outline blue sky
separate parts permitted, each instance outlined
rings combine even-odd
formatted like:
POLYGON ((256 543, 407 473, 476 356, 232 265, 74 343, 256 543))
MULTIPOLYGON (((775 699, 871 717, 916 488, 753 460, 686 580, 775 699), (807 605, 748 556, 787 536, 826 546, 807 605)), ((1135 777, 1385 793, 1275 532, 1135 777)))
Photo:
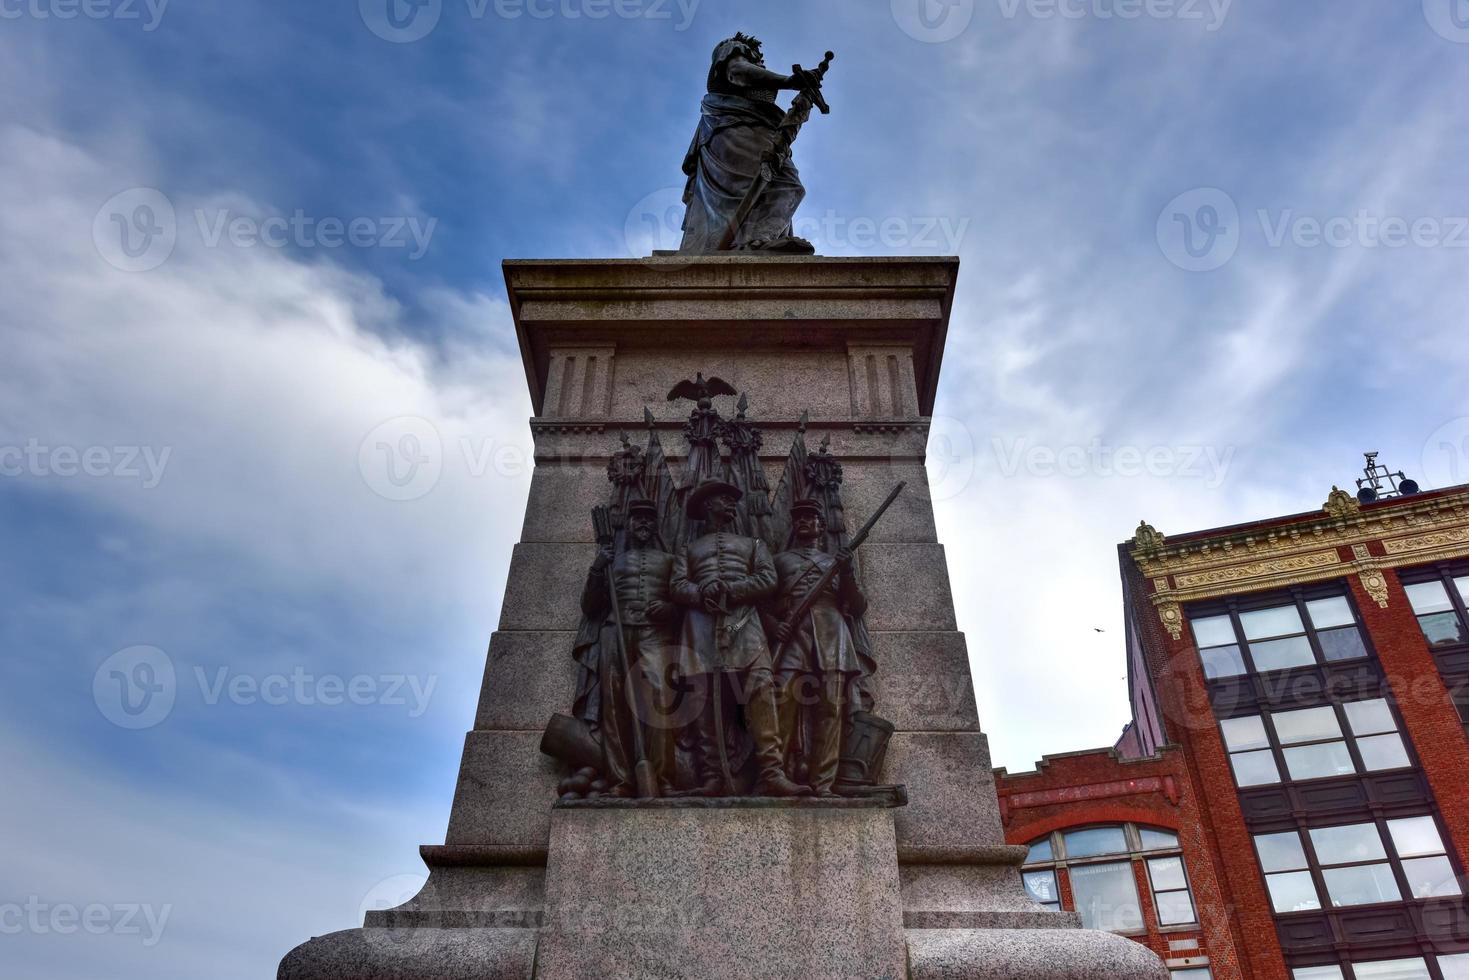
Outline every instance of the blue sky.
POLYGON ((1469 347, 1465 346, 1469 204, 1461 94, 1469 81, 1469 5, 1453 0, 1376 4, 1083 0, 740 0, 441 0, 389 24, 384 0, 289 3, 0 1, 0 517, 4 534, 0 736, 4 783, 0 951, 7 977, 258 978, 306 936, 356 924, 362 905, 409 886, 419 843, 440 841, 528 484, 528 400, 503 293, 501 258, 639 255, 673 243, 681 163, 713 42, 740 29, 762 35, 773 66, 838 53, 826 89, 834 111, 802 132, 796 158, 810 190, 798 224, 824 254, 961 254, 963 266, 939 395, 931 477, 995 763, 1023 770, 1042 754, 1111 743, 1127 718, 1115 548, 1143 516, 1167 533, 1314 508, 1375 449, 1429 487, 1469 481, 1469 347), (373 444, 406 416, 426 419, 444 448, 433 492, 406 501, 372 464, 373 444), (173 705, 162 720, 119 713, 114 675, 161 685, 167 668, 173 705), (95 929, 69 928, 66 909, 91 909, 95 929))

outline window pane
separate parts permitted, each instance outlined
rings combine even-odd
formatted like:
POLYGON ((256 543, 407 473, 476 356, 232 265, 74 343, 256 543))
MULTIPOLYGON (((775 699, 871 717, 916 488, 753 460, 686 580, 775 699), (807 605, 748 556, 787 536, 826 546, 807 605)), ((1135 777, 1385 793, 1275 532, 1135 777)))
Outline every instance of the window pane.
POLYGON ((1081 916, 1085 927, 1113 931, 1133 931, 1141 929, 1143 925, 1131 862, 1118 862, 1105 864, 1073 866, 1070 870, 1072 886, 1077 911, 1081 916))
POLYGON ((1456 954, 1452 955, 1439 955, 1438 964, 1445 980, 1469 980, 1469 954, 1456 954))
POLYGON ((1269 744, 1262 717, 1258 716, 1248 716, 1244 717, 1226 719, 1220 722, 1226 745, 1230 751, 1237 751, 1267 747, 1269 744))
POLYGON ((1299 710, 1279 712, 1272 715, 1272 721, 1282 745, 1327 739, 1342 738, 1342 732, 1334 708, 1328 706, 1299 710))
POLYGON ((1196 921, 1190 894, 1186 891, 1155 892, 1156 907, 1160 926, 1179 925, 1196 921))
POLYGON ((1435 821, 1428 816, 1388 820, 1387 824, 1395 847, 1400 857, 1411 857, 1444 853, 1445 849, 1435 821))
POLYGON ((1254 640, 1303 633, 1305 629, 1296 606, 1292 604, 1240 613, 1240 621, 1247 640, 1254 640))
POLYGON ((1032 843, 1026 859, 1027 864, 1048 862, 1054 860, 1051 838, 1048 836, 1032 843))
POLYGON ((1345 703, 1343 707, 1353 734, 1359 736, 1396 731, 1397 727, 1386 699, 1378 699, 1345 703))
POLYGON ((1228 615, 1216 616, 1192 619, 1191 624, 1197 645, 1201 648, 1232 644, 1236 643, 1236 637, 1228 615))
POLYGON ((1465 636, 1457 614, 1451 612, 1420 616, 1418 620, 1423 633, 1430 646, 1448 645, 1464 642, 1465 636))
POLYGON ((1256 835, 1254 840, 1263 870, 1269 872, 1304 869, 1308 866, 1303 847, 1297 832, 1289 831, 1280 833, 1256 835))
POLYGON ((1200 649, 1200 656, 1206 678, 1211 679, 1238 676, 1246 673, 1244 661, 1238 647, 1234 645, 1200 649))
POLYGON ((1374 771, 1406 767, 1411 764, 1400 736, 1394 733, 1360 739, 1357 744, 1366 771, 1374 771))
POLYGON ((1367 823, 1308 830, 1318 858, 1323 865, 1329 865, 1385 859, 1386 855, 1376 824, 1367 823))
POLYGON ((1022 876, 1027 894, 1033 901, 1043 904, 1054 904, 1059 902, 1060 898, 1054 871, 1025 872, 1022 876))
POLYGON ((1306 601, 1309 617, 1314 627, 1318 630, 1339 626, 1354 624, 1355 620, 1350 605, 1343 596, 1306 601))
POLYGON ((1332 965, 1319 967, 1299 968, 1292 971, 1292 980, 1343 980, 1343 974, 1340 967, 1332 965))
POLYGON ((1102 827, 1066 832, 1064 836, 1066 858, 1070 859, 1117 853, 1126 853, 1128 848, 1122 826, 1102 827))
POLYGON ((1274 911, 1281 913, 1312 910, 1318 910, 1321 906, 1310 873, 1306 871, 1273 874, 1266 877, 1274 911))
POLYGON ((1177 834, 1167 831, 1148 828, 1139 828, 1142 849, 1145 851, 1175 848, 1179 846, 1179 839, 1177 834))
POLYGON ((1212 980, 1212 974, 1209 968, 1205 967, 1198 967, 1170 971, 1170 980, 1212 980))
POLYGON ((1279 670, 1314 664, 1315 657, 1305 636, 1297 636, 1281 639, 1250 643, 1250 652, 1258 671, 1279 670))
POLYGON ((1333 906, 1348 906, 1400 901, 1401 894, 1389 864, 1370 865, 1328 869, 1322 872, 1326 887, 1333 906))
POLYGON ((1448 858, 1444 856, 1407 859, 1401 862, 1412 895, 1416 898, 1426 898, 1461 894, 1461 889, 1448 858))
POLYGON ((1461 599, 1467 605, 1469 605, 1469 576, 1459 576, 1454 579, 1455 584, 1461 599))
POLYGON ((1152 858, 1148 862, 1152 887, 1156 890, 1173 890, 1187 888, 1187 883, 1181 857, 1152 858))
POLYGON ((1358 980, 1431 980, 1425 961, 1420 958, 1413 958, 1365 963, 1353 961, 1352 968, 1358 980))
POLYGON ((1441 581, 1433 581, 1406 585, 1405 589, 1414 612, 1419 615, 1453 610, 1453 606, 1441 581))
MULTIPOLYGON (((1304 780, 1354 774, 1355 768, 1345 742, 1329 742, 1305 746, 1286 748, 1283 753, 1291 779, 1304 780)), ((1393 739, 1397 736, 1385 736, 1393 739)))
POLYGON ((1318 639, 1326 661, 1335 662, 1360 658, 1368 655, 1357 626, 1350 626, 1318 633, 1318 639))
POLYGON ((1235 754, 1230 757, 1237 783, 1241 787, 1274 783, 1280 781, 1279 773, 1273 756, 1269 750, 1235 754))

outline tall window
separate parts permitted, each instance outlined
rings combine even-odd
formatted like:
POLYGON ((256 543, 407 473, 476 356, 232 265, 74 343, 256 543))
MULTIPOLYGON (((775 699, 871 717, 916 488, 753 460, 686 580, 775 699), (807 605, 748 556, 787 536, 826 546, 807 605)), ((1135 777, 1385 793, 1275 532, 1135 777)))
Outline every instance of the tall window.
POLYGON ((1458 574, 1442 569, 1432 569, 1404 576, 1409 578, 1422 577, 1421 581, 1407 581, 1404 587, 1426 641, 1432 648, 1447 647, 1469 642, 1469 614, 1466 610, 1466 604, 1469 600, 1469 574, 1458 574))
POLYGON ((1461 894, 1461 888, 1434 819, 1428 815, 1362 823, 1256 835, 1254 841, 1275 913, 1288 913, 1321 909, 1323 896, 1332 908, 1402 901, 1405 896, 1422 899, 1461 894))
POLYGON ((1344 595, 1330 595, 1317 598, 1292 598, 1256 608, 1237 608, 1226 612, 1191 616, 1190 622, 1206 678, 1217 679, 1363 658, 1368 653, 1354 608, 1344 595))
POLYGON ((1055 832, 1032 843, 1022 875, 1030 899, 1051 909, 1062 909, 1060 875, 1068 877, 1073 905, 1086 927, 1126 933, 1143 932, 1144 922, 1137 890, 1137 872, 1141 870, 1149 887, 1159 927, 1189 925, 1198 921, 1177 836, 1170 831, 1128 824, 1078 828, 1055 832))
POLYGON ((1380 698, 1222 719, 1220 727, 1237 783, 1241 788, 1280 782, 1283 778, 1298 781, 1409 767, 1413 764, 1399 731, 1395 714, 1386 699, 1380 698))
POLYGON ((1444 954, 1436 956, 1370 961, 1354 961, 1346 964, 1301 968, 1292 970, 1292 980, 1469 980, 1469 954, 1444 954))

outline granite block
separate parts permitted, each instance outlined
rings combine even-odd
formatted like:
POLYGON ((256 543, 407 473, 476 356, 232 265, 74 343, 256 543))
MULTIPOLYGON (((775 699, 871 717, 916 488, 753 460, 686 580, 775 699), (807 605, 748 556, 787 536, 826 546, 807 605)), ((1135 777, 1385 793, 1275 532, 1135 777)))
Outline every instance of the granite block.
POLYGON ((874 527, 868 542, 933 543, 938 541, 926 470, 920 461, 895 457, 843 462, 844 478, 842 492, 846 520, 852 534, 858 530, 900 481, 907 482, 904 490, 874 527))
POLYGON ((571 654, 576 633, 572 631, 541 631, 501 632, 492 634, 475 725, 476 730, 542 731, 551 714, 570 711, 575 694, 576 666, 571 654))
POLYGON ((936 631, 957 629, 944 548, 941 544, 917 543, 912 544, 869 542, 860 549, 861 582, 869 598, 867 622, 870 629, 888 631, 936 631))
POLYGON ((1166 980, 1168 974, 1161 960, 1146 947, 1119 935, 1091 930, 1031 929, 908 929, 910 980, 1166 980))
POLYGON ((502 606, 499 630, 576 630, 580 619, 580 598, 587 574, 596 550, 593 544, 537 543, 521 543, 514 548, 502 606))
POLYGON ((550 808, 557 798, 556 785, 563 774, 555 761, 539 752, 540 732, 473 731, 467 735, 446 838, 448 844, 546 845, 550 824, 550 808))
POLYGON ((893 723, 899 731, 979 731, 974 688, 964 636, 956 632, 875 632, 871 635, 878 668, 875 677, 878 714, 893 723))
POLYGON ((830 980, 902 980, 906 975, 891 809, 757 809, 556 810, 547 877, 547 916, 536 967, 539 980, 582 980, 587 977, 830 980))
POLYGON ((363 928, 338 932, 310 940, 287 955, 278 969, 278 980, 532 980, 538 934, 534 930, 516 929, 363 928))
POLYGON ((926 733, 896 732, 889 746, 882 781, 906 784, 910 805, 895 812, 898 845, 978 845, 1003 843, 1004 838, 986 739, 981 733, 926 733))

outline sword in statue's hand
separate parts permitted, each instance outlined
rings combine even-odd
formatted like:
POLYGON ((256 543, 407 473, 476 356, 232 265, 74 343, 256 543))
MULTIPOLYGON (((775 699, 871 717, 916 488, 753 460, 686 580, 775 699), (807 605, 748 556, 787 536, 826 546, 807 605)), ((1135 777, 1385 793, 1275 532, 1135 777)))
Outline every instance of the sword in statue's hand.
POLYGON ((730 251, 745 221, 767 186, 774 180, 776 167, 789 155, 791 146, 814 106, 823 114, 829 114, 830 109, 821 92, 822 81, 835 55, 828 50, 821 62, 815 69, 804 69, 794 64, 792 74, 801 84, 799 91, 778 127, 771 148, 763 155, 760 167, 738 208, 725 229, 717 247, 721 251, 730 251))

